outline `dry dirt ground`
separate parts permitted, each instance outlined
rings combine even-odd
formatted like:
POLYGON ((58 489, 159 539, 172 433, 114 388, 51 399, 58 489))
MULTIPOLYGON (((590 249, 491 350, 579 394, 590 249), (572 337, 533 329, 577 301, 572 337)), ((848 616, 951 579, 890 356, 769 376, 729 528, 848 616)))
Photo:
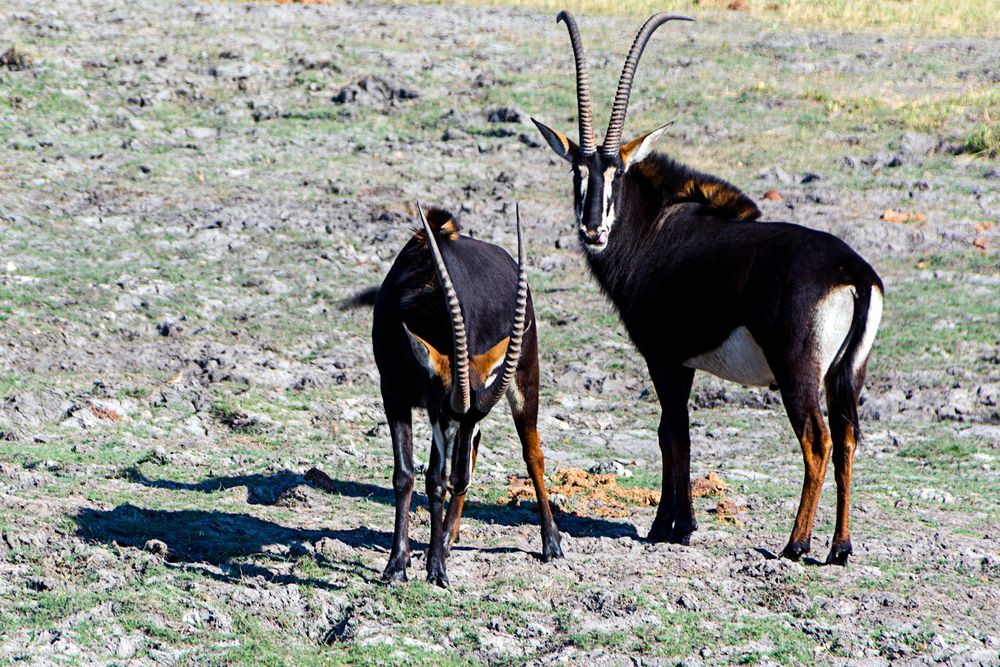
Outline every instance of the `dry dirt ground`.
MULTIPOLYGON (((687 547, 644 542, 653 513, 644 490, 658 486, 657 403, 641 361, 582 265, 572 233, 569 173, 540 143, 528 115, 570 132, 576 122, 568 39, 549 13, 360 3, 308 4, 4 0, 0 13, 0 662, 32 665, 441 663, 540 664, 927 664, 1000 664, 1000 269, 996 258, 1000 171, 995 152, 1000 104, 997 40, 922 38, 795 28, 733 13, 698 12, 698 23, 667 26, 654 38, 639 70, 627 135, 676 120, 660 146, 678 159, 730 179, 760 201, 766 216, 832 231, 867 257, 886 279, 886 312, 861 409, 866 439, 856 462, 852 562, 846 569, 773 558, 787 538, 799 495, 802 461, 777 395, 699 376, 692 399, 693 474, 727 486, 695 501, 701 527, 687 547), (524 498, 520 452, 505 408, 488 419, 460 544, 449 559, 450 591, 431 588, 421 578, 428 529, 425 497, 415 499, 411 582, 389 588, 378 581, 392 536, 390 449, 368 337, 370 311, 339 309, 339 301, 379 280, 415 224, 411 201, 451 206, 470 234, 513 248, 512 202, 523 204, 542 353, 541 433, 553 486, 588 478, 560 467, 615 474, 619 496, 562 489, 558 518, 566 559, 543 565, 534 507, 524 498), (314 466, 333 479, 333 492, 305 479, 314 466)), ((581 17, 600 119, 606 112, 623 53, 642 17, 581 17)), ((813 556, 825 556, 834 518, 831 479, 818 514, 813 556)), ((429 428, 415 415, 418 464, 426 459, 429 428)))

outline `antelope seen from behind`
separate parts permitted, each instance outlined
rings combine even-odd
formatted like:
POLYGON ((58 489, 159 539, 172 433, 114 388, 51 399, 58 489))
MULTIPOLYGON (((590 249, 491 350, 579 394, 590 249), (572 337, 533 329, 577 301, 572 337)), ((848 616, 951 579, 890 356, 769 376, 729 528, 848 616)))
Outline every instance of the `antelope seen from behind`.
POLYGON ((431 453, 426 473, 426 489, 430 507, 431 538, 426 560, 428 582, 448 587, 445 559, 451 544, 458 540, 463 505, 475 463, 481 436, 479 423, 504 396, 508 400, 541 515, 543 560, 562 557, 559 534, 548 503, 544 480, 544 461, 537 430, 539 366, 533 307, 528 287, 519 211, 517 215, 518 263, 501 247, 460 235, 458 225, 447 211, 430 208, 426 216, 418 204, 422 228, 409 240, 395 260, 376 296, 372 335, 384 407, 392 439, 394 462, 395 520, 393 542, 383 579, 405 581, 410 558, 408 524, 414 478, 411 413, 414 407, 426 408, 433 430, 431 453), (446 515, 443 507, 446 491, 450 496, 446 515))
POLYGON ((696 527, 690 485, 690 441, 687 405, 696 368, 742 384, 777 386, 802 451, 806 473, 795 523, 783 555, 794 560, 809 551, 813 522, 829 459, 833 458, 837 490, 836 528, 827 562, 845 565, 852 549, 848 525, 853 457, 860 434, 857 405, 882 309, 884 287, 874 270, 844 242, 829 234, 788 223, 759 221, 761 213, 753 201, 728 182, 688 168, 653 150, 666 125, 626 143, 622 136, 632 82, 641 54, 653 32, 665 22, 690 18, 666 14, 653 15, 641 28, 625 61, 603 145, 598 146, 594 132, 588 73, 576 20, 565 10, 557 16, 567 26, 575 59, 580 144, 534 120, 550 148, 572 165, 574 204, 579 235, 590 270, 617 309, 634 344, 644 356, 662 408, 658 435, 663 464, 660 504, 648 538, 686 544, 696 527), (822 418, 820 390, 826 393, 830 427, 822 418))

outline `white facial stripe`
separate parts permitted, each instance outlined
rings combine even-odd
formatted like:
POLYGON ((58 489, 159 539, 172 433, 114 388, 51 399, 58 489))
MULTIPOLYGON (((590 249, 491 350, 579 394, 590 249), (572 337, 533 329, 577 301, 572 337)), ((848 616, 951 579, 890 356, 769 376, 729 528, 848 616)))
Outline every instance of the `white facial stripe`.
POLYGON ((604 190, 605 206, 603 207, 604 215, 602 222, 605 229, 609 232, 614 222, 614 205, 612 200, 613 194, 613 184, 615 167, 610 167, 604 171, 604 190))
POLYGON ((581 179, 579 186, 579 195, 578 204, 576 208, 576 212, 578 223, 582 223, 584 207, 584 203, 586 198, 587 187, 589 175, 589 169, 581 164, 579 167, 581 179))

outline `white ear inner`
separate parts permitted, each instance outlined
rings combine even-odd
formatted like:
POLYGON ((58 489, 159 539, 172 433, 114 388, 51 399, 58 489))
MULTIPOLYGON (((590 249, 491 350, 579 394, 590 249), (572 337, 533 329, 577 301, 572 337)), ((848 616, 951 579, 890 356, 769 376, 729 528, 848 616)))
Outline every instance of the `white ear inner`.
POLYGON ((430 355, 429 351, 422 341, 415 336, 404 322, 403 327, 408 337, 414 355, 417 360, 427 371, 433 377, 436 371, 430 359, 430 355))
POLYGON ((652 151, 656 143, 669 126, 669 123, 647 134, 636 150, 629 157, 624 169, 626 170, 633 164, 637 163, 645 159, 652 151))

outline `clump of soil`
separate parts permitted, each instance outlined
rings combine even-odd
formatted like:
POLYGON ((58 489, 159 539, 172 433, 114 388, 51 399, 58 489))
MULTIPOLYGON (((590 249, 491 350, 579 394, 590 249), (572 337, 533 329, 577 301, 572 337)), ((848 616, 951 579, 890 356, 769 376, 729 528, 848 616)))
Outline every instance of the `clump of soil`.
MULTIPOLYGON (((621 518, 632 516, 634 507, 655 507, 659 502, 660 490, 640 487, 623 487, 619 485, 615 474, 597 474, 588 472, 580 468, 559 468, 551 477, 547 490, 554 507, 582 517, 621 518)), ((709 497, 718 497, 717 506, 708 511, 715 514, 719 523, 744 524, 736 517, 745 509, 726 496, 727 488, 725 481, 714 472, 709 472, 705 477, 694 480, 692 484, 692 496, 696 498, 709 497)), ((506 495, 499 502, 503 504, 518 504, 523 501, 535 501, 535 491, 529 478, 510 476, 506 495)))
MULTIPOLYGON (((616 518, 632 516, 629 506, 648 507, 655 507, 659 501, 660 494, 658 490, 638 487, 626 488, 618 485, 617 476, 613 474, 592 474, 580 468, 559 468, 551 477, 552 485, 547 487, 551 500, 574 498, 572 513, 582 516, 616 518)), ((532 484, 528 478, 511 477, 508 484, 507 497, 500 501, 515 504, 523 500, 534 500, 535 496, 532 484)))
POLYGON ((696 498, 714 496, 724 496, 727 489, 726 483, 714 472, 709 472, 704 478, 700 478, 695 480, 692 485, 692 496, 696 498))
POLYGON ((714 513, 718 522, 723 524, 728 523, 738 526, 744 526, 743 522, 738 517, 739 513, 746 510, 746 508, 738 506, 734 501, 728 498, 723 497, 719 499, 715 510, 709 510, 710 513, 714 513))
POLYGON ((727 497, 727 483, 714 472, 709 472, 706 476, 695 480, 692 485, 692 496, 696 498, 709 497, 718 497, 716 508, 708 509, 709 513, 713 513, 719 523, 728 523, 739 526, 744 525, 737 516, 747 508, 739 506, 733 499, 727 497))
POLYGON ((413 99, 420 96, 417 92, 399 85, 385 78, 377 76, 364 76, 341 88, 331 100, 337 104, 354 104, 364 106, 374 106, 386 104, 393 104, 399 101, 413 99))
POLYGON ((106 407, 92 404, 88 404, 88 408, 93 415, 100 419, 116 422, 121 419, 121 415, 114 410, 106 407))

